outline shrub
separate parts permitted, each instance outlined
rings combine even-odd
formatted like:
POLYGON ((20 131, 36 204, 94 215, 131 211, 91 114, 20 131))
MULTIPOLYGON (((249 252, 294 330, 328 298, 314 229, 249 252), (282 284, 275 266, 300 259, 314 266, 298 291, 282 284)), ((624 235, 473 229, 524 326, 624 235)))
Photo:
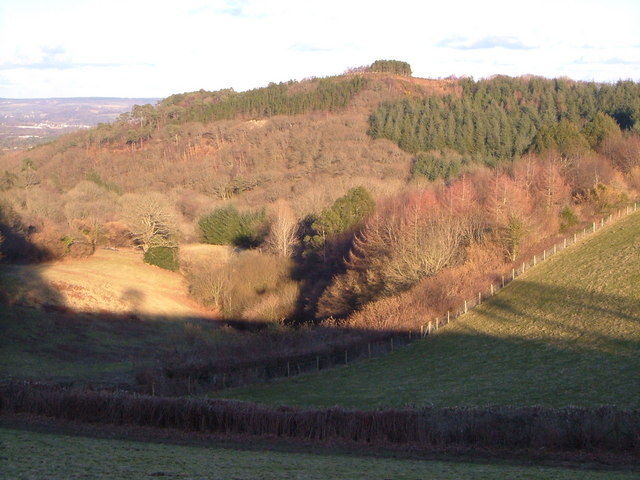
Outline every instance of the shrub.
POLYGON ((144 262, 153 265, 172 271, 176 271, 179 267, 178 252, 178 248, 160 246, 158 247, 152 247, 147 250, 144 255, 144 262))
POLYGON ((310 217, 307 223, 310 223, 310 231, 305 239, 305 243, 313 247, 318 248, 323 246, 327 237, 335 236, 353 230, 375 210, 375 202, 367 190, 363 187, 351 188, 344 196, 339 198, 329 207, 323 210, 317 218, 310 217))
POLYGON ((569 207, 565 206, 560 214, 561 219, 560 230, 563 233, 567 231, 572 227, 578 224, 579 220, 577 216, 573 210, 569 207))
POLYGON ((241 213, 233 206, 219 207, 209 214, 201 218, 199 222, 199 226, 202 232, 203 240, 207 243, 218 245, 232 245, 244 248, 250 248, 258 246, 263 242, 267 232, 266 218, 264 209, 254 212, 249 212, 241 213))
POLYGON ((226 318, 269 322, 282 320, 291 314, 295 306, 298 290, 297 283, 290 278, 291 262, 287 259, 254 251, 243 251, 236 255, 225 265, 213 269, 198 265, 191 266, 186 274, 190 284, 189 288, 192 296, 205 305, 219 308, 226 318))

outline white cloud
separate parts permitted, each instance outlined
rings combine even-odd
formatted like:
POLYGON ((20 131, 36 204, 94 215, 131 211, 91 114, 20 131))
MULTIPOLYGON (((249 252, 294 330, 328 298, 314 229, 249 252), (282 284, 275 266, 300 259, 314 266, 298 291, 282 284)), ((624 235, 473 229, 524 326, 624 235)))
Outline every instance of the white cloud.
POLYGON ((295 0, 182 0, 178 2, 146 0, 24 0, 0 3, 0 96, 74 96, 79 95, 164 96, 183 91, 232 87, 241 90, 292 79, 339 74, 347 68, 368 64, 381 57, 409 61, 416 76, 433 77, 468 74, 477 78, 498 73, 513 75, 529 73, 551 76, 565 75, 578 79, 609 81, 624 77, 640 80, 640 66, 633 60, 640 57, 637 25, 640 21, 640 3, 635 0, 609 0, 605 9, 597 0, 540 1, 534 5, 502 0, 443 2, 416 2, 412 0, 385 2, 331 0, 302 2, 295 0))

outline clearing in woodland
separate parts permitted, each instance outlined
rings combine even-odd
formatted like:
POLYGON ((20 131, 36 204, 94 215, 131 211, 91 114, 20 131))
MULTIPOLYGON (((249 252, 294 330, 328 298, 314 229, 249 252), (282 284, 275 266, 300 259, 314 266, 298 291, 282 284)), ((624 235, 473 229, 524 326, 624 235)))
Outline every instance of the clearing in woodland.
POLYGON ((616 405, 627 408, 639 408, 640 364, 640 213, 634 213, 525 273, 494 297, 429 338, 387 356, 338 369, 241 389, 220 392, 218 396, 266 403, 308 406, 341 406, 363 408, 436 405, 435 406, 541 405, 554 407, 616 405))

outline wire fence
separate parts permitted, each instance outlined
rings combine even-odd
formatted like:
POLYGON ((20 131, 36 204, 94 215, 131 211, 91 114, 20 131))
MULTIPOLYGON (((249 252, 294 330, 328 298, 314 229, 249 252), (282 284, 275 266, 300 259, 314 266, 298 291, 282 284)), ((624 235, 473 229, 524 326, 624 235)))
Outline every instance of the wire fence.
POLYGON ((562 239, 551 247, 523 261, 516 266, 512 267, 511 271, 502 275, 499 282, 490 284, 486 290, 478 292, 478 295, 465 301, 459 308, 453 311, 448 311, 446 315, 428 322, 420 326, 420 335, 424 337, 436 332, 440 328, 446 325, 493 296, 508 284, 527 271, 556 254, 566 249, 598 231, 617 220, 637 211, 637 202, 606 216, 602 217, 597 221, 593 221, 591 225, 562 239))
MULTIPOLYGON (((273 360, 248 365, 231 367, 205 367, 200 370, 187 368, 172 371, 172 392, 192 394, 208 390, 218 390, 264 382, 279 378, 290 377, 346 365, 359 360, 373 358, 385 355, 411 343, 416 340, 428 337, 496 294, 514 280, 527 271, 619 219, 637 211, 637 203, 634 204, 593 222, 582 230, 565 237, 548 248, 512 267, 511 271, 501 275, 497 283, 492 283, 472 298, 467 299, 456 309, 450 310, 444 315, 422 324, 415 331, 407 330, 401 332, 381 333, 365 341, 356 342, 346 346, 335 347, 324 353, 309 355, 284 356, 273 360)), ((155 386, 151 385, 149 393, 154 393, 155 386)))

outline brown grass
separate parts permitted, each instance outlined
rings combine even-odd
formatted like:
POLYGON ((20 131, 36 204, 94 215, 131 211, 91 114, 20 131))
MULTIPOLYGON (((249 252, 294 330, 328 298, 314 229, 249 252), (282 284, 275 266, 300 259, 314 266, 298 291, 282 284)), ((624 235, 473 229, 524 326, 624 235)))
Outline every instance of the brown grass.
POLYGON ((3 275, 11 302, 34 306, 43 305, 64 307, 77 312, 102 312, 118 314, 132 313, 143 316, 186 317, 204 317, 212 315, 189 298, 186 284, 183 277, 179 274, 143 263, 141 253, 130 249, 114 250, 98 249, 92 257, 77 259, 69 259, 38 265, 13 265, 5 267, 3 275))

